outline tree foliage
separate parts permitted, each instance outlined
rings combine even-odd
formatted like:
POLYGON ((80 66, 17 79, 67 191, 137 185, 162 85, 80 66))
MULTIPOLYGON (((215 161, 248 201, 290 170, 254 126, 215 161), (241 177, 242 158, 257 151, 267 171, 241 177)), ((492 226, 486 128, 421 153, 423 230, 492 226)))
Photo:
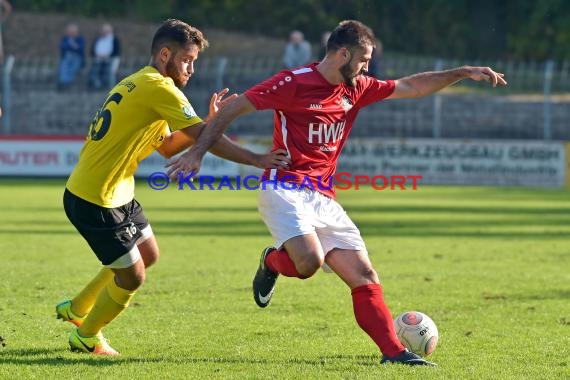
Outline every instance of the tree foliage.
POLYGON ((274 0, 123 0, 20 0, 15 6, 16 10, 61 12, 89 16, 121 17, 138 20, 157 21, 170 17, 179 18, 199 27, 219 28, 285 38, 292 29, 303 30, 310 41, 318 43, 323 32, 332 28, 344 19, 358 19, 372 27, 387 50, 444 57, 467 58, 508 58, 542 60, 547 59, 570 59, 570 0, 480 0, 476 2, 465 0, 334 0, 292 0, 278 2, 274 0))

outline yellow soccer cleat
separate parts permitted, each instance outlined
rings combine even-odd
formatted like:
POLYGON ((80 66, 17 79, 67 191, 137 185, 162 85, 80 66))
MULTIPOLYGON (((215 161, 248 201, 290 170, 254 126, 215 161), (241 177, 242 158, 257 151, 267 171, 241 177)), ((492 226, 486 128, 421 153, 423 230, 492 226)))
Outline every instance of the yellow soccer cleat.
POLYGON ((56 305, 56 315, 57 319, 61 319, 68 322, 72 323, 79 328, 83 322, 86 317, 79 317, 71 311, 71 300, 67 300, 63 301, 56 305))
POLYGON ((83 337, 78 334, 78 329, 74 329, 71 334, 69 339, 69 343, 71 351, 91 353, 97 355, 116 356, 121 354, 111 347, 101 333, 97 334, 96 336, 90 337, 83 337))

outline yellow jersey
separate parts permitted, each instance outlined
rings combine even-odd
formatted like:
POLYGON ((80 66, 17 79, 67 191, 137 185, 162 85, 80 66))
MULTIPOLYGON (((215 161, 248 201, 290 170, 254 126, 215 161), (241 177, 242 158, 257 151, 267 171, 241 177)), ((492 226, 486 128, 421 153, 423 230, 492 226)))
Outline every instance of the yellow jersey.
POLYGON ((89 202, 108 208, 120 207, 134 199, 134 174, 138 167, 138 163, 152 153, 163 141, 170 131, 178 130, 202 122, 201 118, 197 116, 187 98, 174 84, 173 80, 160 74, 154 67, 147 66, 119 82, 109 93, 105 101, 95 116, 90 126, 86 141, 80 153, 78 162, 67 181, 66 188, 75 195, 89 202))

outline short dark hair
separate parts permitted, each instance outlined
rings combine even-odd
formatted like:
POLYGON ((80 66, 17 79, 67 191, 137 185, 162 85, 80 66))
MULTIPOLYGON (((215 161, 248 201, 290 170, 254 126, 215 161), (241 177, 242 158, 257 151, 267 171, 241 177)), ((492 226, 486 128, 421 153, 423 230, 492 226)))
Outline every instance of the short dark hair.
POLYGON ((162 47, 167 47, 175 50, 188 44, 195 44, 201 51, 209 46, 208 40, 204 36, 200 30, 180 20, 174 19, 168 19, 162 23, 154 35, 151 46, 151 54, 154 55, 158 53, 162 47))
POLYGON ((346 20, 340 22, 338 26, 332 31, 326 45, 327 52, 330 51, 335 51, 343 47, 352 50, 357 47, 359 48, 363 48, 368 45, 376 48, 376 38, 371 28, 360 22, 355 20, 346 20))

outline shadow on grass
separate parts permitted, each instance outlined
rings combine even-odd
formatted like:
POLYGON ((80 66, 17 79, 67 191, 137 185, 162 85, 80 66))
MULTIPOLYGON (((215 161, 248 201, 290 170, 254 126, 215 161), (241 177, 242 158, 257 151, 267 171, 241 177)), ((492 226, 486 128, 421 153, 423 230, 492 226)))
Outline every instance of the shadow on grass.
MULTIPOLYGON (((419 228, 397 226, 383 227, 374 224, 356 223, 365 239, 373 236, 389 238, 397 238, 402 237, 427 239, 431 238, 470 239, 500 239, 511 240, 515 239, 544 240, 570 240, 570 233, 563 231, 558 232, 548 231, 533 231, 503 232, 481 231, 476 229, 472 231, 456 231, 452 229, 434 225, 429 222, 430 228, 418 229, 419 228)), ((231 226, 223 227, 216 223, 211 225, 189 226, 180 225, 175 227, 165 227, 152 223, 154 231, 157 236, 171 236, 175 237, 183 235, 233 237, 254 237, 265 236, 271 240, 270 234, 262 223, 248 227, 241 222, 234 222, 231 226)), ((43 235, 58 236, 80 236, 74 231, 65 231, 58 229, 51 229, 4 230, 0 229, 0 236, 30 235, 36 238, 43 235)), ((492 222, 487 227, 492 227, 492 222)))
MULTIPOLYGON (((570 207, 495 207, 485 206, 481 207, 477 206, 470 207, 462 206, 443 206, 395 205, 389 205, 385 204, 369 206, 357 205, 352 205, 348 202, 344 203, 340 202, 348 212, 352 214, 359 213, 368 214, 372 213, 380 215, 384 213, 394 213, 398 214, 409 213, 455 214, 459 214, 463 213, 468 215, 477 214, 502 215, 570 215, 570 207)), ((173 207, 169 206, 163 207, 152 206, 146 207, 143 205, 145 212, 170 212, 174 213, 181 212, 190 214, 199 212, 210 213, 226 213, 253 212, 257 213, 257 204, 252 205, 220 207, 214 204, 209 206, 196 206, 189 204, 178 207, 173 207)), ((51 207, 45 211, 54 211, 51 207)))
POLYGON ((516 294, 506 296, 510 299, 520 301, 533 301, 556 300, 570 300, 570 289, 550 289, 552 290, 541 291, 536 293, 528 292, 516 294))
MULTIPOLYGON (((86 355, 78 353, 72 353, 67 350, 62 350, 39 349, 35 348, 31 349, 17 349, 13 350, 5 348, 0 359, 0 364, 25 365, 36 365, 59 366, 82 364, 97 366, 108 366, 120 364, 125 362, 124 358, 118 357, 99 357, 86 355)), ((141 362, 146 360, 140 359, 141 362)))
POLYGON ((371 355, 340 355, 322 356, 316 359, 290 358, 284 360, 276 359, 262 359, 219 357, 204 357, 170 358, 166 356, 154 357, 150 356, 140 357, 130 357, 126 355, 115 357, 96 356, 80 353, 72 353, 66 350, 34 349, 4 349, 0 359, 0 364, 13 365, 39 365, 60 367, 64 366, 87 365, 97 367, 119 366, 132 363, 170 363, 177 364, 192 363, 196 364, 203 363, 228 364, 286 364, 320 366, 348 361, 363 366, 378 366, 380 357, 371 355))
POLYGON ((6 236, 15 235, 31 235, 35 237, 37 235, 67 235, 69 236, 74 235, 78 235, 78 232, 74 231, 69 231, 58 229, 32 229, 18 230, 8 229, 4 230, 0 228, 0 235, 8 235, 6 236))
POLYGON ((478 206, 469 207, 461 206, 441 206, 391 205, 377 205, 373 207, 357 205, 352 206, 345 203, 346 211, 352 213, 377 213, 380 215, 383 213, 392 213, 399 214, 410 213, 433 214, 465 214, 470 215, 475 214, 494 215, 570 215, 570 207, 500 207, 478 206))
MULTIPOLYGON (((570 208, 566 207, 553 208, 543 207, 482 207, 413 205, 381 205, 370 207, 355 205, 345 207, 364 236, 435 238, 514 239, 570 239, 570 208), (505 227, 515 227, 506 231, 500 229, 505 227), (419 216, 414 219, 409 217, 415 214, 419 216), (445 218, 450 214, 454 218, 445 218)), ((249 206, 234 206, 226 207, 211 205, 213 206, 163 207, 151 207, 145 210, 158 236, 177 236, 181 234, 220 236, 270 236, 257 212, 249 206), (208 213, 208 217, 195 217, 199 213, 208 213), (179 215, 173 218, 172 212, 179 215), (233 215, 229 220, 227 215, 233 215)), ((27 219, 8 221, 0 225, 0 235, 72 235, 77 234, 68 222, 59 219, 47 225, 45 221, 27 219)))
MULTIPOLYGON (((570 215, 570 207, 488 207, 444 206, 388 205, 387 204, 367 206, 357 205, 350 205, 350 202, 341 203, 349 214, 377 214, 390 213, 401 214, 405 213, 462 214, 516 215, 570 215)), ((194 213, 220 213, 224 214, 231 213, 238 213, 242 212, 246 213, 253 212, 257 214, 257 204, 238 206, 222 206, 214 204, 207 206, 196 206, 189 203, 177 207, 167 206, 163 207, 155 206, 146 206, 143 204, 144 211, 152 217, 152 213, 161 213, 165 212, 172 213, 183 213, 190 216, 194 213)), ((29 208, 39 213, 46 212, 59 212, 64 215, 63 206, 53 207, 42 206, 29 208)))

